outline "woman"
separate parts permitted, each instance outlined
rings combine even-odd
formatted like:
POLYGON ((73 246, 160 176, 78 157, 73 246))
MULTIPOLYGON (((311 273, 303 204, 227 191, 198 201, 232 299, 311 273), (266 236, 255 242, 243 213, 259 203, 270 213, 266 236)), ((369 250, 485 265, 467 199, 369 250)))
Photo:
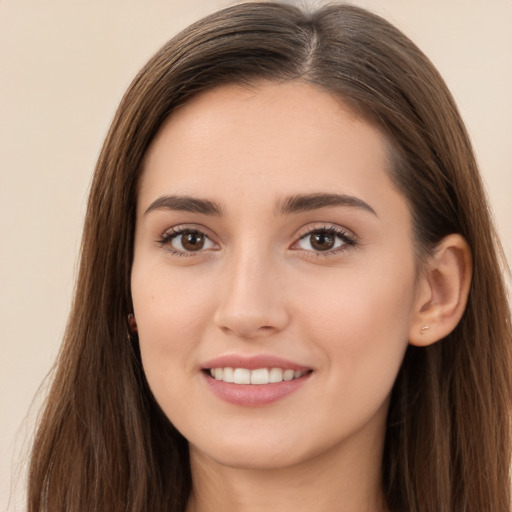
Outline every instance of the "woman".
POLYGON ((252 3, 223 10, 193 25, 173 39, 144 67, 123 98, 99 159, 88 205, 77 291, 54 382, 34 445, 29 486, 29 510, 157 511, 256 510, 509 511, 510 319, 500 268, 500 254, 469 140, 450 93, 431 63, 408 39, 382 19, 353 6, 331 6, 308 14, 286 4, 252 3))

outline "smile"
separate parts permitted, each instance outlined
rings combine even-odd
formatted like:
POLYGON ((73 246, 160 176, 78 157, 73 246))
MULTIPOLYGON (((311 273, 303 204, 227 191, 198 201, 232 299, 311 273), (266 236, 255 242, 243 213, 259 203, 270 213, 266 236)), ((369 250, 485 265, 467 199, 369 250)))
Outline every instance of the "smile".
POLYGON ((261 368, 255 369, 222 367, 208 369, 211 378, 228 383, 247 385, 264 385, 297 379, 307 372, 298 370, 277 368, 261 368))

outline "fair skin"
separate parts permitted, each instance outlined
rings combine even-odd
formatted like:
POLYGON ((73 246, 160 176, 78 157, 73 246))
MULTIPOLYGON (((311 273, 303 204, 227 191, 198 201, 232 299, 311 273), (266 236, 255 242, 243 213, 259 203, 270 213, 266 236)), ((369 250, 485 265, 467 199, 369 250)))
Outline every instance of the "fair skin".
POLYGON ((390 392, 408 343, 427 345, 445 336, 456 324, 464 308, 469 276, 469 251, 460 237, 448 237, 431 260, 427 271, 419 273, 413 246, 411 217, 407 202, 388 177, 389 161, 385 141, 379 131, 350 112, 338 99, 312 85, 296 82, 285 84, 260 84, 252 88, 223 86, 201 94, 174 113, 164 124, 146 154, 139 190, 132 282, 132 295, 145 373, 155 398, 174 425, 189 440, 193 488, 187 512, 253 512, 273 510, 365 512, 385 511, 380 469, 390 392), (268 384, 240 384, 213 378, 209 369, 228 365, 246 371, 260 367, 302 370, 295 380, 268 384), (419 334, 425 323, 431 328, 419 334))

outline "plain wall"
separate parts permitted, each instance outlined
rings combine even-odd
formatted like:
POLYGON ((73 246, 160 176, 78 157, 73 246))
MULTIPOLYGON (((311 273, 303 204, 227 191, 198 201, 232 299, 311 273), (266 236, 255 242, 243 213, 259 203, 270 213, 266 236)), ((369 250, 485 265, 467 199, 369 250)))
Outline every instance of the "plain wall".
MULTIPOLYGON (((35 404, 29 412, 34 395, 54 361, 65 326, 71 300, 87 192, 97 155, 119 100, 140 66, 173 34, 201 16, 234 2, 215 0, 1 0, 0 5, 0 451, 0 510, 22 510, 23 475, 31 429, 38 408, 35 404), (18 475, 19 489, 11 491, 11 475, 18 475)), ((454 94, 471 134, 509 262, 512 255, 512 33, 512 0, 364 0, 352 2, 382 14, 414 40, 437 66, 454 94)))

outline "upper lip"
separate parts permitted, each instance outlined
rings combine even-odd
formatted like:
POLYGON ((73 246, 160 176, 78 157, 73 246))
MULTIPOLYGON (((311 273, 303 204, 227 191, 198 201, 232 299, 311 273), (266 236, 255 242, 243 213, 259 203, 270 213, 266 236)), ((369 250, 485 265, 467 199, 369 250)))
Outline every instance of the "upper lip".
POLYGON ((263 368, 273 368, 290 369, 296 371, 312 370, 310 367, 272 355, 260 354, 247 356, 249 355, 226 354, 204 362, 201 366, 202 369, 219 368, 231 367, 232 368, 243 368, 251 370, 263 368))

